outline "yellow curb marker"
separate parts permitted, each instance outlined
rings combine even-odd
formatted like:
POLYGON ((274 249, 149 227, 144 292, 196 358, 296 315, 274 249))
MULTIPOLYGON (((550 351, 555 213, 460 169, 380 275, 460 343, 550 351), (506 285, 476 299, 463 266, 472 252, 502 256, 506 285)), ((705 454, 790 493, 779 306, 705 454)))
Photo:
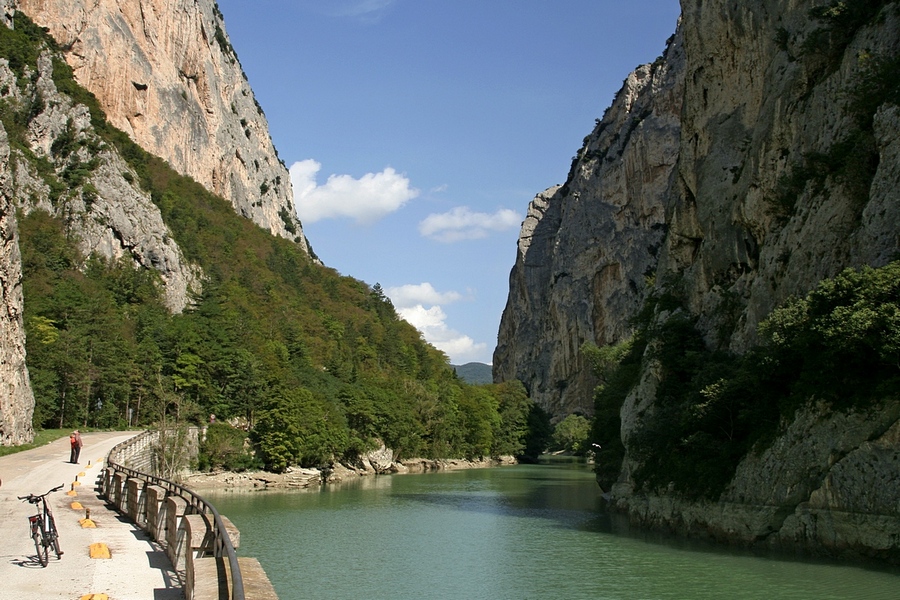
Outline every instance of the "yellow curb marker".
POLYGON ((82 483, 76 480, 77 481, 72 482, 71 486, 80 486, 81 484, 82 483))
POLYGON ((109 600, 108 594, 102 593, 98 593, 94 594, 88 594, 81 596, 80 600, 109 600))
POLYGON ((98 542, 90 545, 90 558, 95 559, 111 559, 111 554, 107 544, 98 542))
POLYGON ((67 492, 66 491, 66 495, 72 497, 77 496, 77 492, 73 491, 75 490, 71 490, 67 492))
MULTIPOLYGON (((85 518, 78 520, 82 528, 96 528, 96 523, 89 518, 85 518)), ((92 558, 109 558, 108 556, 104 557, 100 556, 96 557, 92 555, 92 558)))
POLYGON ((82 504, 76 501, 71 503, 70 507, 75 510, 80 510, 84 508, 82 504))
POLYGON ((78 475, 78 477, 82 477, 86 476, 86 473, 84 472, 80 472, 78 475))

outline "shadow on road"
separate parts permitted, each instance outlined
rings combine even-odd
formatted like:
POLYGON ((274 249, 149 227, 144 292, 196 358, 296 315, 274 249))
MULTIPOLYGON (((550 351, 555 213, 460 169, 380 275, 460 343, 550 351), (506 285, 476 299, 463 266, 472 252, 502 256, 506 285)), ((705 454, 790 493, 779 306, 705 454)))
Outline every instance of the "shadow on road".
MULTIPOLYGON (((43 568, 39 561, 37 555, 27 556, 25 559, 15 559, 10 561, 10 564, 20 567, 25 568, 43 568)), ((59 560, 61 559, 51 556, 51 559, 59 560)))

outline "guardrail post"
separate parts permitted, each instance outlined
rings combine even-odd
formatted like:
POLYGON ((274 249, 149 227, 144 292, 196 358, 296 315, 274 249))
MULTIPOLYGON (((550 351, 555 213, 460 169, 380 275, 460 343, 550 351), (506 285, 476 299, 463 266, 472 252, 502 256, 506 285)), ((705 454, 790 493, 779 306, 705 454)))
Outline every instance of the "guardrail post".
POLYGON ((145 522, 145 516, 141 510, 143 502, 142 493, 144 485, 144 480, 134 477, 130 477, 125 481, 126 495, 126 514, 131 518, 133 522, 139 526, 143 526, 145 522))
POLYGON ((166 512, 165 508, 166 490, 160 486, 152 485, 147 485, 144 492, 145 500, 146 519, 145 528, 151 538, 158 542, 165 542, 165 528, 166 524, 165 520, 166 512))
POLYGON ((183 550, 185 562, 185 595, 187 600, 192 600, 196 581, 195 570, 195 562, 212 544, 212 531, 204 514, 189 514, 182 517, 179 529, 179 544, 183 550))
POLYGON ((168 496, 166 499, 166 552, 169 558, 176 570, 184 570, 184 551, 183 540, 179 540, 179 528, 188 504, 184 499, 178 496, 168 496))
POLYGON ((126 479, 126 475, 122 472, 115 470, 112 476, 112 496, 110 499, 119 511, 123 510, 125 492, 124 483, 126 479))
MULTIPOLYGON (((220 515, 221 520, 225 528, 225 532, 230 540, 232 545, 235 549, 239 548, 241 535, 238 529, 227 517, 220 515)), ((219 532, 220 536, 224 532, 219 532)))
POLYGON ((111 484, 112 470, 108 468, 101 469, 100 478, 100 495, 108 501, 111 501, 111 484))

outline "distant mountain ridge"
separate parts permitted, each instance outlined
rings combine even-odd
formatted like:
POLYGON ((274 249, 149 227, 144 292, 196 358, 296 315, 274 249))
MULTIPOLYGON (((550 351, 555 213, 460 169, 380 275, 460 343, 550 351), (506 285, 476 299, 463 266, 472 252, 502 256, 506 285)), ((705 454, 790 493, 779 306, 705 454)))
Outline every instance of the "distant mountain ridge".
POLYGON ((491 365, 477 362, 471 362, 461 365, 451 365, 461 379, 467 383, 475 385, 488 384, 493 382, 491 365))

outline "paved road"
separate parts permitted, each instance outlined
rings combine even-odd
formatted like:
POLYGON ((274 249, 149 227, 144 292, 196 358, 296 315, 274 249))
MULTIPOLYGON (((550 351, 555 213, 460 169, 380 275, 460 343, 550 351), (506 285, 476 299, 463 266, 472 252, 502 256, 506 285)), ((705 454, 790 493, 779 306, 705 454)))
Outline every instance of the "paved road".
POLYGON ((163 551, 138 528, 109 508, 97 495, 96 484, 106 456, 113 446, 136 434, 132 432, 83 433, 83 446, 79 465, 69 464, 68 437, 36 449, 0 458, 0 600, 44 599, 79 600, 83 595, 105 593, 112 600, 184 600, 180 583, 163 551), (58 560, 51 549, 48 567, 42 568, 35 558, 34 544, 29 532, 28 516, 35 513, 33 505, 16 499, 29 493, 40 494, 63 483, 64 489, 47 496, 58 527, 63 556, 58 560), (90 558, 90 545, 103 542, 110 549, 111 559, 90 558), (72 509, 71 504, 76 501, 89 510, 97 528, 82 528, 79 522, 85 515, 84 510, 72 509), (77 495, 70 496, 65 493, 73 489, 77 495), (72 487, 77 478, 83 485, 72 487))

